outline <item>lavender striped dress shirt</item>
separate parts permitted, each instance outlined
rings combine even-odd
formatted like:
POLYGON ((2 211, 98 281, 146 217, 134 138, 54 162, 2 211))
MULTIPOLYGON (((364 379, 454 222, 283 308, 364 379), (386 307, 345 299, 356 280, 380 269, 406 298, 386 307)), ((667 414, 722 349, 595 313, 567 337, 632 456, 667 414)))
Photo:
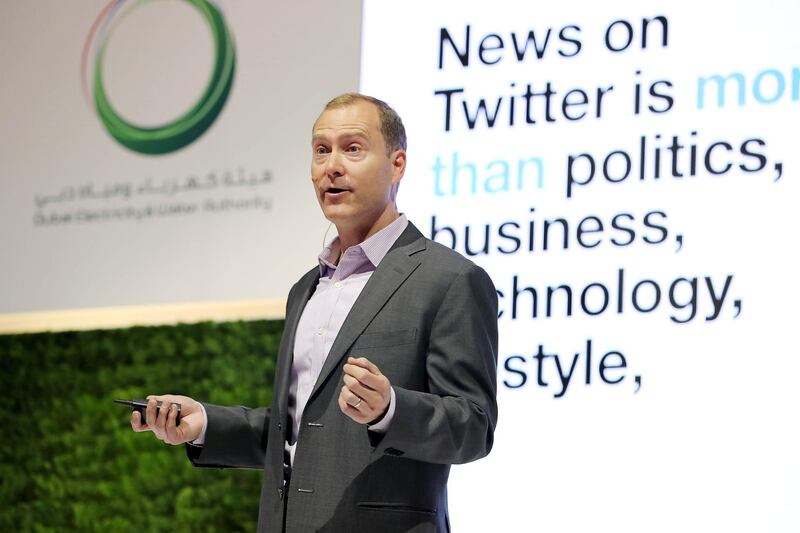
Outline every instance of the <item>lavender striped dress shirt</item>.
MULTIPOLYGON (((316 289, 304 309, 297 326, 288 402, 288 413, 292 421, 292 430, 285 448, 293 465, 297 437, 304 409, 327 356, 347 316, 370 277, 394 243, 407 227, 408 223, 406 216, 402 214, 399 218, 358 245, 350 247, 339 256, 340 250, 338 237, 319 254, 320 276, 316 289), (333 263, 339 257, 338 265, 333 263)), ((391 401, 386 415, 379 423, 369 427, 370 431, 385 432, 393 418, 395 403, 394 392, 391 388, 391 401)))

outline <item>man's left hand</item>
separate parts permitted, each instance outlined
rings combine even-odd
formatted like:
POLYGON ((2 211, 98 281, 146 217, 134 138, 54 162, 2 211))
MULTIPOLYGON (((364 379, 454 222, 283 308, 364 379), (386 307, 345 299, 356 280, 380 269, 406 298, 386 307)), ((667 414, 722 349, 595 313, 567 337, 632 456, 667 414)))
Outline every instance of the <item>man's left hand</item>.
POLYGON ((377 366, 364 357, 356 358, 349 357, 343 368, 344 372, 343 384, 338 400, 341 411, 357 423, 371 425, 380 421, 387 412, 391 396, 391 385, 388 379, 382 374, 377 366))

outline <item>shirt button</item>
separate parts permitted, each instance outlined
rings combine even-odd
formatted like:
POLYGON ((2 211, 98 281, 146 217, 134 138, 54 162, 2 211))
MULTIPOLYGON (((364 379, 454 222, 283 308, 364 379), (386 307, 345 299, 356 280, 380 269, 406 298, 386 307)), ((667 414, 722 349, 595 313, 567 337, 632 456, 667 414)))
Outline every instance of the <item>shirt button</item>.
POLYGON ((322 335, 323 335, 325 331, 324 328, 319 328, 318 332, 316 333, 321 336, 322 335))
POLYGON ((334 285, 335 288, 340 288, 342 287, 342 283, 340 282, 335 282, 334 285))

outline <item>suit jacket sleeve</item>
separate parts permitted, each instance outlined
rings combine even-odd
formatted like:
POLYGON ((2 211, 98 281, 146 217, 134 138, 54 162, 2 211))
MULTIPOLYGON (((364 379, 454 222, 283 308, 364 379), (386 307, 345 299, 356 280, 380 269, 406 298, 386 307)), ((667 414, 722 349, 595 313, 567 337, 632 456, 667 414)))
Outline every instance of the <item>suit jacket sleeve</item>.
MULTIPOLYGON (((202 447, 186 444, 187 455, 192 464, 197 467, 264 468, 272 411, 271 407, 264 407, 253 409, 242 406, 220 406, 203 402, 208 418, 205 441, 202 447)), ((287 315, 297 293, 299 282, 290 289, 287 301, 287 315)), ((276 374, 280 373, 278 368, 276 374)))
POLYGON ((371 434, 370 439, 375 447, 373 454, 375 459, 387 454, 433 463, 458 464, 478 459, 489 453, 493 443, 493 434, 497 419, 496 386, 497 344, 497 293, 491 280, 482 268, 470 263, 455 276, 446 292, 432 323, 426 363, 428 391, 419 391, 395 387, 396 403, 395 413, 388 431, 383 435, 371 434))
POLYGON ((270 407, 252 409, 242 406, 221 406, 203 403, 207 413, 208 421, 205 441, 202 447, 186 444, 187 457, 195 467, 222 467, 259 469, 264 467, 270 417, 270 407))

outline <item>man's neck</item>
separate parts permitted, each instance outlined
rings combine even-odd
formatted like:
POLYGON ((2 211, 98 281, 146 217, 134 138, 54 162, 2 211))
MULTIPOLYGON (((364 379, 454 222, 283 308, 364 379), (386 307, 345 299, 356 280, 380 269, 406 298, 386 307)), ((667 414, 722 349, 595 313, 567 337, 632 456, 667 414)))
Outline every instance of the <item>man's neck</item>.
POLYGON ((349 248, 361 243, 399 218, 400 214, 395 208, 384 211, 379 218, 369 225, 354 227, 341 227, 337 224, 337 231, 339 236, 340 254, 349 248))

